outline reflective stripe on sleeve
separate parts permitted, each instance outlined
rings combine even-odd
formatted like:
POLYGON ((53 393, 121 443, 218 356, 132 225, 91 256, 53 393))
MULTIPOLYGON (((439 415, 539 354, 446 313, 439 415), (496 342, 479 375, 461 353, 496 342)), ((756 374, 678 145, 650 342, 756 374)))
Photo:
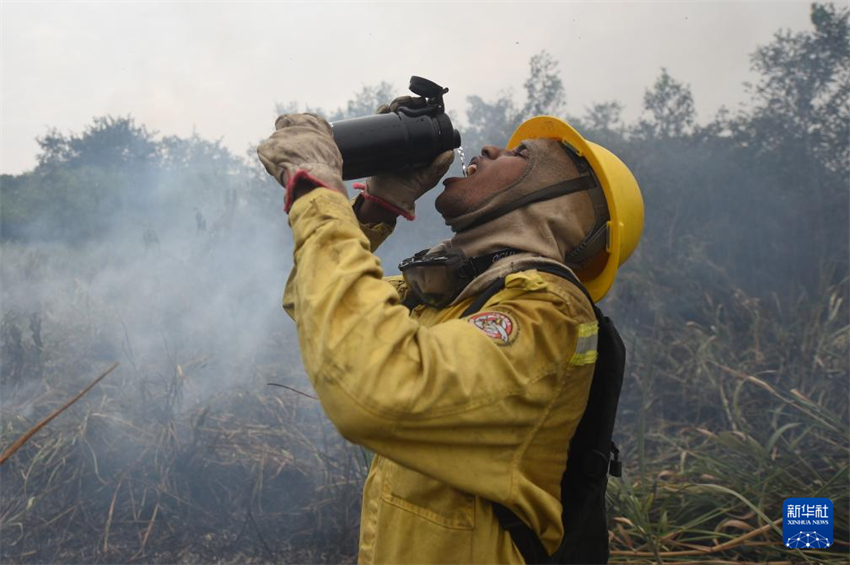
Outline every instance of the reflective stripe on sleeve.
POLYGON ((578 330, 578 338, 575 352, 570 361, 570 364, 580 366, 595 363, 597 356, 598 323, 594 321, 593 323, 580 324, 578 330))

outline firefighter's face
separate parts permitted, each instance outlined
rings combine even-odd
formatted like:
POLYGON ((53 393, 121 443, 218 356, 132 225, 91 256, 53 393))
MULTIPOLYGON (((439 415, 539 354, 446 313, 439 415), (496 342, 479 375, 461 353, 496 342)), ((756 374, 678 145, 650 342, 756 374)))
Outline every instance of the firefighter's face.
POLYGON ((522 144, 513 151, 488 145, 483 147, 480 155, 472 159, 467 169, 468 177, 450 177, 443 182, 445 189, 437 198, 435 204, 437 210, 445 217, 455 217, 475 209, 503 188, 519 179, 525 171, 529 163, 528 151, 522 144))

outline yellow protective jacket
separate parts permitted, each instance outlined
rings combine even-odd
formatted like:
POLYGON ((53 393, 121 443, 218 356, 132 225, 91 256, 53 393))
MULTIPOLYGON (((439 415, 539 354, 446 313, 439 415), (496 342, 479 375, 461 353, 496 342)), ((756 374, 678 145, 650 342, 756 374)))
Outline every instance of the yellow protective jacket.
POLYGON ((522 557, 496 519, 490 500, 508 506, 538 534, 550 553, 562 539, 560 483, 567 457, 568 443, 586 406, 596 353, 596 320, 589 302, 576 287, 559 277, 531 270, 507 276, 505 288, 493 296, 475 316, 459 318, 474 296, 441 310, 420 306, 411 313, 400 303, 405 291, 402 279, 384 279, 379 260, 371 251, 391 231, 387 227, 369 230, 359 224, 349 202, 339 193, 319 188, 296 200, 289 217, 294 237, 294 267, 286 286, 283 306, 296 322, 304 366, 327 414, 343 436, 376 452, 364 489, 360 537, 359 563, 523 563, 522 557))

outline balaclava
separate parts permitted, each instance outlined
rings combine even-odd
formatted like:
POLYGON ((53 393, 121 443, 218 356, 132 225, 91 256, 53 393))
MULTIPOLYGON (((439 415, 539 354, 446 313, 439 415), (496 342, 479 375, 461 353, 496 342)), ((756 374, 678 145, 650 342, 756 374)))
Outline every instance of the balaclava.
POLYGON ((600 189, 586 163, 568 154, 569 150, 559 140, 545 139, 534 139, 523 142, 529 153, 529 163, 520 178, 492 194, 487 200, 458 216, 446 218, 446 222, 455 233, 454 237, 429 250, 428 256, 460 251, 467 257, 480 256, 507 248, 515 249, 522 252, 497 259, 483 272, 470 281, 450 303, 455 303, 486 288, 491 282, 502 276, 542 262, 552 262, 563 266, 568 253, 581 244, 602 218, 607 219, 607 209, 600 189), (565 181, 569 181, 571 193, 564 194, 565 181), (540 200, 548 192, 560 195, 540 200), (592 199, 590 191, 598 191, 592 199))

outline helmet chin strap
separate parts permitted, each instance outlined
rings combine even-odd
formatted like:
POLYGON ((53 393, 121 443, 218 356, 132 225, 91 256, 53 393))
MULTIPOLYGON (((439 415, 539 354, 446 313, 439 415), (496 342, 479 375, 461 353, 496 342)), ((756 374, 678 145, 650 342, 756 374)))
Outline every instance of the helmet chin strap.
POLYGON ((496 219, 510 212, 533 203, 552 199, 570 194, 595 188, 597 184, 592 175, 582 175, 582 176, 548 186, 514 201, 508 203, 477 219, 459 231, 467 231, 496 219))
POLYGON ((595 217, 595 223, 593 227, 583 240, 565 256, 564 261, 570 268, 579 269, 601 252, 607 248, 609 241, 609 233, 608 224, 610 217, 606 201, 600 185, 588 191, 594 209, 595 217))

